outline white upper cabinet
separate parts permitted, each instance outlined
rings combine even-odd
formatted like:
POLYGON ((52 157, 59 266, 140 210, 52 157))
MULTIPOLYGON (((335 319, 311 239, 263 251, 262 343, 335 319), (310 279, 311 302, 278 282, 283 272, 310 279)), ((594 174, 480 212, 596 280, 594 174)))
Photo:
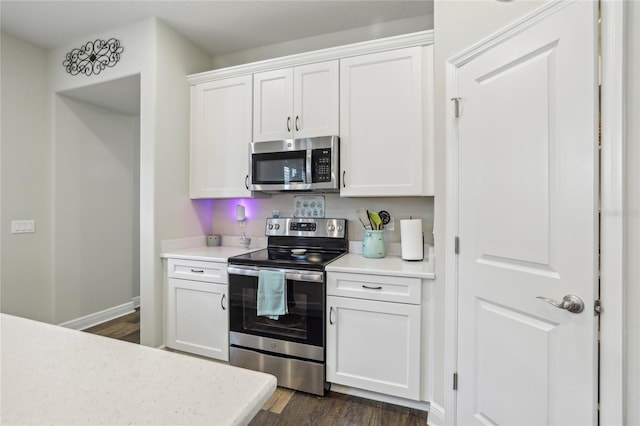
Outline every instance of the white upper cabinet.
POLYGON ((224 198, 251 197, 251 192, 246 188, 248 173, 248 147, 251 140, 252 116, 252 75, 231 78, 202 83, 192 86, 191 91, 191 175, 190 192, 191 198, 224 198))
POLYGON ((428 145, 431 129, 426 129, 429 123, 426 112, 428 104, 425 97, 433 97, 424 89, 431 89, 430 71, 432 50, 431 45, 428 51, 417 46, 346 58, 340 61, 340 102, 341 196, 415 196, 432 195, 426 177, 428 145))
POLYGON ((295 67, 264 72, 254 74, 254 84, 253 88, 254 100, 253 142, 320 136, 337 135, 339 131, 339 68, 338 61, 334 60, 295 67))

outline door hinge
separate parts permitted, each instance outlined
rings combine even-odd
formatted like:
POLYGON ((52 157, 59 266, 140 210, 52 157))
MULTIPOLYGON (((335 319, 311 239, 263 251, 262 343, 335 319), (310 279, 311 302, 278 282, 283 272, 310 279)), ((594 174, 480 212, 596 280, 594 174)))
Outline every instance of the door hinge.
POLYGON ((459 254, 459 238, 457 235, 454 240, 454 252, 455 254, 459 254))
POLYGON ((453 375, 453 390, 457 390, 458 388, 458 375, 459 374, 455 373, 453 375))
POLYGON ((601 315, 602 311, 601 301, 598 299, 597 298, 594 302, 594 315, 597 316, 601 315))
POLYGON ((459 102, 461 98, 459 97, 450 98, 452 99, 450 100, 454 102, 454 117, 458 118, 459 116, 460 118, 460 107, 459 102))

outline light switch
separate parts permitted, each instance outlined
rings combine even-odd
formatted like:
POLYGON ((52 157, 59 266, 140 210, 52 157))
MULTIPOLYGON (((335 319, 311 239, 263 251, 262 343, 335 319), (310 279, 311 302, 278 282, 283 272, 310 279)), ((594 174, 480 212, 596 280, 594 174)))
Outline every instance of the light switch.
POLYGON ((24 233, 35 233, 35 220, 12 220, 11 225, 11 234, 24 233))

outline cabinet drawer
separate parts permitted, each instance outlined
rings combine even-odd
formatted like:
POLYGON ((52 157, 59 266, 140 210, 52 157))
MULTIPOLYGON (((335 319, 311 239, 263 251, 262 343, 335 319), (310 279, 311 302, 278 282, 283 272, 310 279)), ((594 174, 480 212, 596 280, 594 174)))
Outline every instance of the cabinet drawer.
POLYGON ((418 278, 400 277, 334 272, 327 273, 327 294, 331 295, 402 303, 417 304, 421 304, 421 292, 422 280, 418 278))
POLYGON ((168 259, 168 277, 224 284, 228 284, 227 269, 227 263, 215 262, 195 261, 178 259, 168 259))

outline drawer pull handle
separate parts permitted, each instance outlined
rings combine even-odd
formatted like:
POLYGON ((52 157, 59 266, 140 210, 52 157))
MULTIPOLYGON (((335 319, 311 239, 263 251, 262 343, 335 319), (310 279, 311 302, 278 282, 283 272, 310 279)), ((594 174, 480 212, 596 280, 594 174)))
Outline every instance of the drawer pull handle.
POLYGON ((329 321, 332 326, 333 324, 332 317, 333 311, 333 307, 331 306, 330 308, 329 321))
POLYGON ((384 287, 380 286, 375 287, 364 285, 362 285, 363 288, 368 289, 376 290, 380 290, 384 287))
POLYGON ((204 270, 191 269, 191 272, 194 273, 204 273, 204 270))

